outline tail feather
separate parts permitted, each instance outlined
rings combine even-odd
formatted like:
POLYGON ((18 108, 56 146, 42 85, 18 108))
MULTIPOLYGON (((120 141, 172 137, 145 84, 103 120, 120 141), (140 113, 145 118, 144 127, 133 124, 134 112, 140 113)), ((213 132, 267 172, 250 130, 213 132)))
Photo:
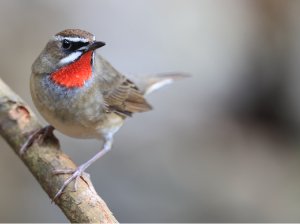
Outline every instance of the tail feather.
POLYGON ((144 96, 145 96, 174 82, 174 81, 189 77, 191 76, 189 74, 181 73, 164 73, 162 74, 147 75, 137 74, 129 74, 125 76, 134 83, 138 88, 144 96))

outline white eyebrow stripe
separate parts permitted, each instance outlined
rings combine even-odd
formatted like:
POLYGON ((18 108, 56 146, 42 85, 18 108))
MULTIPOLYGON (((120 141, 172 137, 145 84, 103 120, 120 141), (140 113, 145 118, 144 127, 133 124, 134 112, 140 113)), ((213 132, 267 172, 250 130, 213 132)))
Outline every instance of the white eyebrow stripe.
POLYGON ((60 36, 53 36, 53 39, 56 40, 61 41, 65 39, 73 42, 88 42, 90 41, 84 38, 74 37, 63 37, 59 35, 60 36))
POLYGON ((82 52, 76 52, 72 53, 66 57, 60 60, 59 64, 64 65, 62 64, 67 64, 74 61, 78 58, 84 53, 82 52))

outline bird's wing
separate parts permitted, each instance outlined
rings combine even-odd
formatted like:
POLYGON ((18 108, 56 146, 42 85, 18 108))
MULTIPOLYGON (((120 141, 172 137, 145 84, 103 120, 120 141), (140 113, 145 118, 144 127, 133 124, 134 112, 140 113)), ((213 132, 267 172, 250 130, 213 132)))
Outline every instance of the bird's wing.
POLYGON ((132 113, 139 112, 144 112, 148 111, 152 109, 134 83, 133 83, 114 69, 108 62, 104 61, 103 65, 106 67, 106 74, 101 77, 106 80, 102 80, 101 84, 101 88, 106 107, 107 107, 108 111, 113 111, 130 117, 132 113))
POLYGON ((133 113, 138 112, 145 112, 152 109, 143 96, 133 83, 124 77, 124 80, 116 86, 107 90, 103 92, 103 96, 105 101, 106 106, 111 110, 129 116, 133 113))

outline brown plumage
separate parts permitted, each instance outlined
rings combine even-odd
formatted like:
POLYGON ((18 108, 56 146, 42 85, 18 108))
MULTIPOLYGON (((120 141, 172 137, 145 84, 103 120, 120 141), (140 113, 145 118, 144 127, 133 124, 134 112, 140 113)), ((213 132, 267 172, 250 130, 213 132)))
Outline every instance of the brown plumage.
POLYGON ((95 40, 94 35, 86 31, 77 29, 68 29, 63 31, 62 31, 56 34, 55 36, 70 37, 74 37, 83 38, 89 41, 93 41, 95 40))
POLYGON ((131 116, 132 113, 139 112, 144 112, 148 111, 152 109, 150 105, 147 102, 141 93, 134 84, 123 76, 118 84, 118 85, 103 91, 103 96, 105 101, 105 105, 110 108, 112 109, 112 108, 117 112, 123 114, 127 116, 131 116))
POLYGON ((65 187, 69 184, 71 180, 75 179, 75 190, 77 187, 77 183, 83 172, 87 167, 104 154, 111 149, 113 141, 113 135, 122 125, 125 121, 127 117, 137 112, 145 112, 152 109, 144 97, 144 95, 171 83, 175 80, 187 77, 187 75, 181 74, 175 74, 147 76, 132 76, 133 80, 141 87, 142 93, 136 84, 120 73, 103 58, 94 51, 105 45, 105 43, 96 41, 94 35, 85 31, 74 29, 62 31, 52 37, 42 52, 32 66, 32 73, 30 83, 31 94, 34 103, 40 113, 53 127, 45 129, 38 130, 33 134, 22 148, 19 154, 24 155, 26 149, 32 142, 36 138, 43 132, 43 137, 50 134, 53 137, 51 133, 54 128, 64 134, 74 138, 90 139, 95 138, 104 140, 104 144, 103 149, 87 162, 76 168, 76 170, 61 170, 55 171, 56 174, 65 173, 72 174, 70 178, 65 182, 60 190, 53 199, 61 195, 65 187))

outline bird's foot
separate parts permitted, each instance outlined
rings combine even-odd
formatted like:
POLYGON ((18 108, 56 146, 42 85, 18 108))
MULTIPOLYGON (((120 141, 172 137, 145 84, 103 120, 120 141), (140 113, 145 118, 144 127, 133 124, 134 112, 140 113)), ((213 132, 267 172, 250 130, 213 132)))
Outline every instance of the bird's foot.
POLYGON ((82 176, 84 173, 89 176, 89 174, 85 173, 84 170, 86 169, 86 165, 84 164, 78 167, 74 170, 57 170, 52 173, 55 174, 72 174, 72 176, 64 182, 63 186, 60 189, 54 197, 51 203, 62 194, 64 189, 68 186, 71 181, 75 179, 75 185, 74 183, 75 191, 77 191, 77 188, 78 182, 81 176, 83 178, 82 176))
POLYGON ((50 137, 58 144, 59 141, 58 140, 53 133, 54 127, 50 125, 46 126, 46 127, 29 131, 22 132, 21 134, 22 136, 29 135, 29 137, 28 139, 20 150, 20 154, 21 156, 25 156, 26 149, 32 144, 35 139, 38 139, 38 143, 39 145, 43 143, 44 139, 48 136, 50 137))

